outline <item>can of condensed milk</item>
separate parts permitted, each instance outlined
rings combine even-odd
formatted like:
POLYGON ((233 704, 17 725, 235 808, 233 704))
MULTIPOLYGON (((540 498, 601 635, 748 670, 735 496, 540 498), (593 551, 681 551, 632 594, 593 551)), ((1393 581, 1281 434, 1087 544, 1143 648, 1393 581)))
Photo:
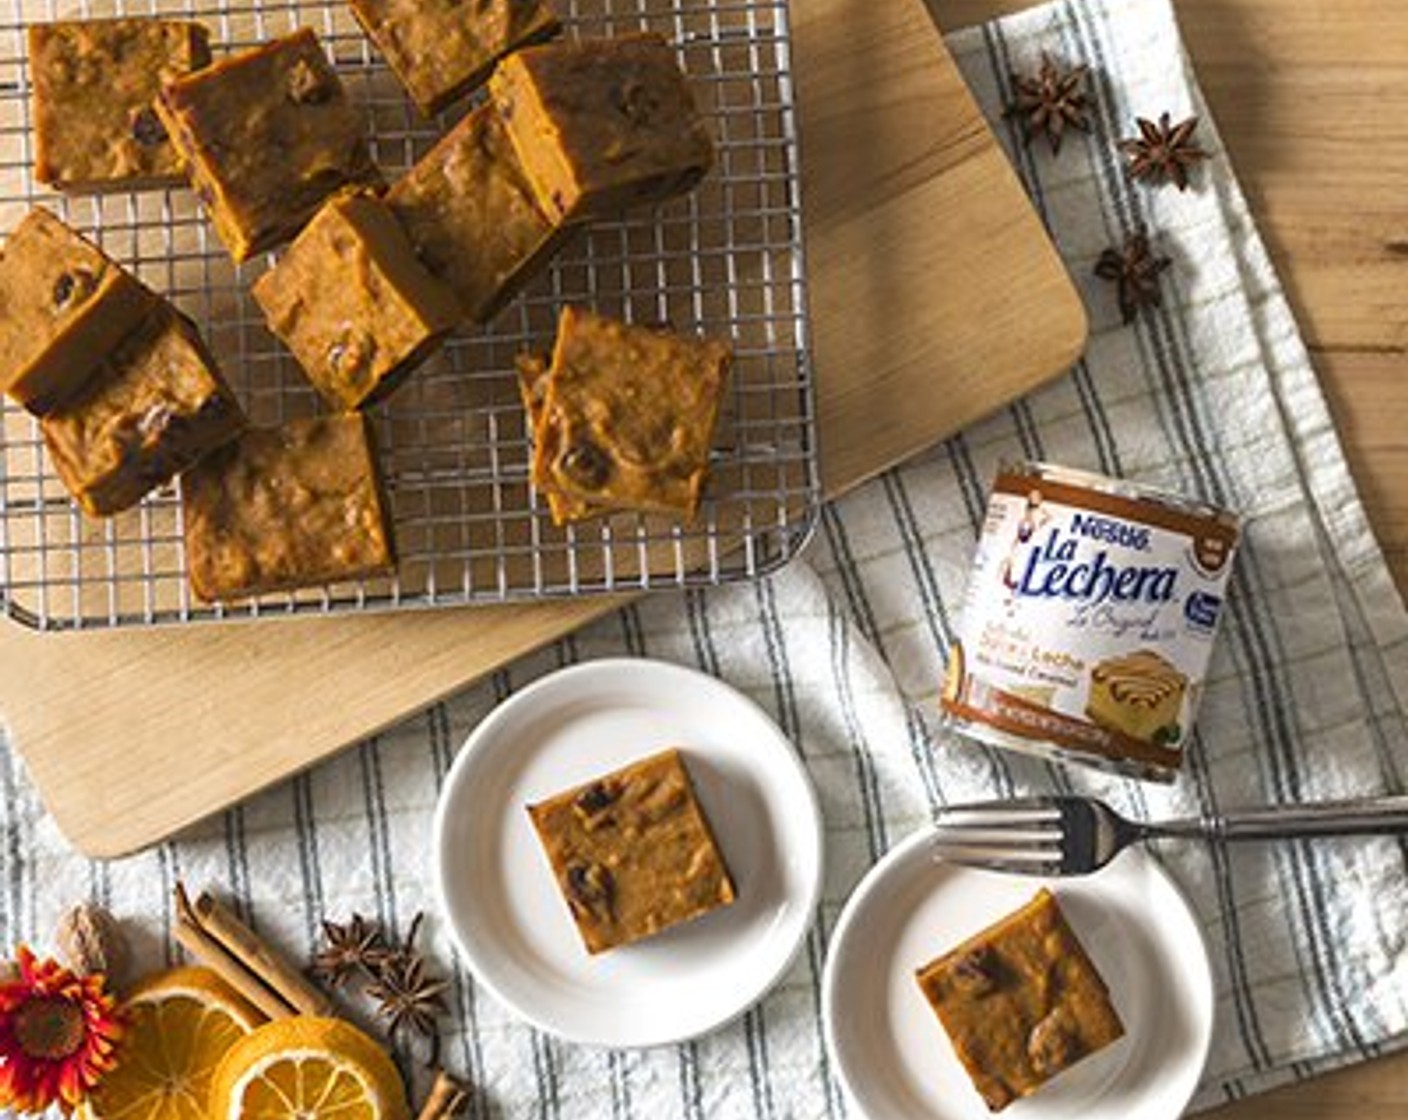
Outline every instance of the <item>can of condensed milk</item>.
POLYGON ((1178 773, 1202 691, 1238 539, 1238 516, 1226 510, 1135 484, 1044 463, 1025 463, 1001 469, 994 485, 949 658, 941 702, 949 725, 988 744, 1065 761, 1077 761, 1137 777, 1171 781, 1178 773))

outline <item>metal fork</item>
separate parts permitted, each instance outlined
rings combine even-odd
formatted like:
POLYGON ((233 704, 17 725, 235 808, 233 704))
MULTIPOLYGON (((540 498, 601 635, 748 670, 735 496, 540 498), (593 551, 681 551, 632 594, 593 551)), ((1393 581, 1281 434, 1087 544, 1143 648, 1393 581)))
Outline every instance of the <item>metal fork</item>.
POLYGON ((1408 796, 1324 802, 1303 805, 1245 809, 1214 816, 1159 822, 1132 821, 1097 799, 1072 796, 1045 796, 947 807, 940 811, 935 828, 934 855, 941 860, 989 870, 1041 876, 1077 876, 1097 871, 1130 844, 1158 838, 1207 840, 1212 842, 1281 840, 1328 836, 1377 835, 1408 835, 1408 796))

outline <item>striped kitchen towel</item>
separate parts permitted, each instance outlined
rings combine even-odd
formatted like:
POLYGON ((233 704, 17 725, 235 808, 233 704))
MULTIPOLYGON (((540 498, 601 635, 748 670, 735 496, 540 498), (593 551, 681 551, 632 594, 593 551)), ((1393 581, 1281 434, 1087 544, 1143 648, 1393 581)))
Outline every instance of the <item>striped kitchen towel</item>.
MULTIPOLYGON (((0 753, 0 944, 46 939, 62 907, 89 894, 143 924, 139 955, 149 966, 179 958, 168 931, 173 880, 224 885, 265 934, 302 958, 319 942, 319 918, 361 911, 401 926, 431 901, 426 852, 435 793, 463 737, 503 696, 559 664, 609 654, 649 655, 696 665, 737 685, 771 711, 803 756, 820 793, 827 828, 827 880, 817 925, 785 982, 739 1023, 693 1044, 641 1053, 564 1046, 517 1023, 452 958, 445 929, 429 924, 433 963, 453 977, 444 1058, 479 1084, 473 1117, 840 1117, 851 1111, 830 1075, 819 1026, 819 979, 828 936, 847 894, 875 859, 947 801, 1057 787, 1098 793, 1136 815, 1193 813, 1240 805, 1402 791, 1407 765, 1408 619, 1368 526, 1308 358, 1186 60, 1168 0, 1060 2, 952 37, 953 48, 1087 297, 1093 329, 1087 358, 1066 378, 828 508, 810 558, 760 584, 652 599, 591 627, 303 776, 140 856, 108 864, 88 863, 66 847, 8 750, 0 753), (1002 458, 1037 457, 1165 486, 1243 510, 1247 532, 1187 774, 1171 788, 1070 771, 963 744, 937 726, 937 686, 988 485, 1002 458), (1000 108, 1010 96, 1009 72, 1033 68, 1041 52, 1090 63, 1096 134, 1070 138, 1060 158, 1020 144, 1000 108), (1130 185, 1111 145, 1134 121, 1164 111, 1203 116, 1200 138, 1218 154, 1187 194, 1130 185), (1163 276, 1164 308, 1122 327, 1110 289, 1090 276, 1099 251, 1142 224, 1176 264, 1163 276)), ((1216 849, 1182 846, 1162 854, 1202 915, 1217 969, 1217 1034, 1198 1104, 1208 1105, 1400 1046, 1408 1035, 1408 846, 1391 841, 1216 849)))

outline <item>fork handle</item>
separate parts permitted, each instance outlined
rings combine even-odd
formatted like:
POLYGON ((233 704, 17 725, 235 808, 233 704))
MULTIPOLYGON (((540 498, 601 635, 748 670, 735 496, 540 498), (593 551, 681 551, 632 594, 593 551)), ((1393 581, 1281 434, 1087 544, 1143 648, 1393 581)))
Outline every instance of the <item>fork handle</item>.
POLYGON ((1408 835, 1408 795, 1377 798, 1322 802, 1300 805, 1235 810, 1222 815, 1165 822, 1147 825, 1145 835, 1228 841, 1289 839, 1323 836, 1382 835, 1408 835))

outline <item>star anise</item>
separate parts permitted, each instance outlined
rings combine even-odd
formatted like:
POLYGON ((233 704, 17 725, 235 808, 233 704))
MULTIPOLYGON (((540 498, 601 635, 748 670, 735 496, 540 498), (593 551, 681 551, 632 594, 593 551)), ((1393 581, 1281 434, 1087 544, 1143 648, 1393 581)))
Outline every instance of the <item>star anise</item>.
POLYGON ((1063 72, 1048 53, 1043 52, 1040 69, 1034 76, 1010 75, 1016 94, 1015 101, 1007 108, 1007 115, 1024 118, 1025 128, 1024 138, 1028 144, 1039 134, 1045 134, 1053 155, 1059 154, 1068 127, 1089 133, 1088 99, 1084 89, 1089 67, 1083 64, 1063 72))
POLYGON ((388 1035, 394 1043, 402 1032, 408 1030, 429 1040, 432 1049, 427 1065, 434 1065, 438 1057, 439 1043, 438 1018, 448 1011, 442 997, 448 986, 448 981, 427 972, 424 958, 414 949, 413 944, 423 916, 418 913, 412 922, 405 941, 396 949, 390 952, 380 965, 375 982, 367 987, 366 994, 377 1002, 376 1015, 385 1022, 388 1035))
POLYGON ((322 921, 326 944, 315 954, 310 970, 316 978, 337 989, 353 975, 376 976, 390 952, 385 943, 380 923, 368 920, 354 913, 350 921, 344 924, 322 921))
POLYGON ((1117 297, 1124 324, 1132 322, 1143 307, 1162 307, 1162 299, 1158 278, 1172 263, 1170 258, 1158 256, 1152 250, 1147 232, 1141 229, 1127 236, 1122 247, 1110 247, 1103 251, 1094 269, 1096 276, 1117 284, 1117 297))
POLYGON ((1133 178, 1159 184, 1171 180, 1181 192, 1189 186, 1189 169, 1210 158, 1210 154, 1192 139, 1198 124, 1198 117, 1190 117, 1174 125, 1169 113, 1163 113, 1157 123, 1144 118, 1137 118, 1140 137, 1121 140, 1118 146, 1130 159, 1129 172, 1133 178))

